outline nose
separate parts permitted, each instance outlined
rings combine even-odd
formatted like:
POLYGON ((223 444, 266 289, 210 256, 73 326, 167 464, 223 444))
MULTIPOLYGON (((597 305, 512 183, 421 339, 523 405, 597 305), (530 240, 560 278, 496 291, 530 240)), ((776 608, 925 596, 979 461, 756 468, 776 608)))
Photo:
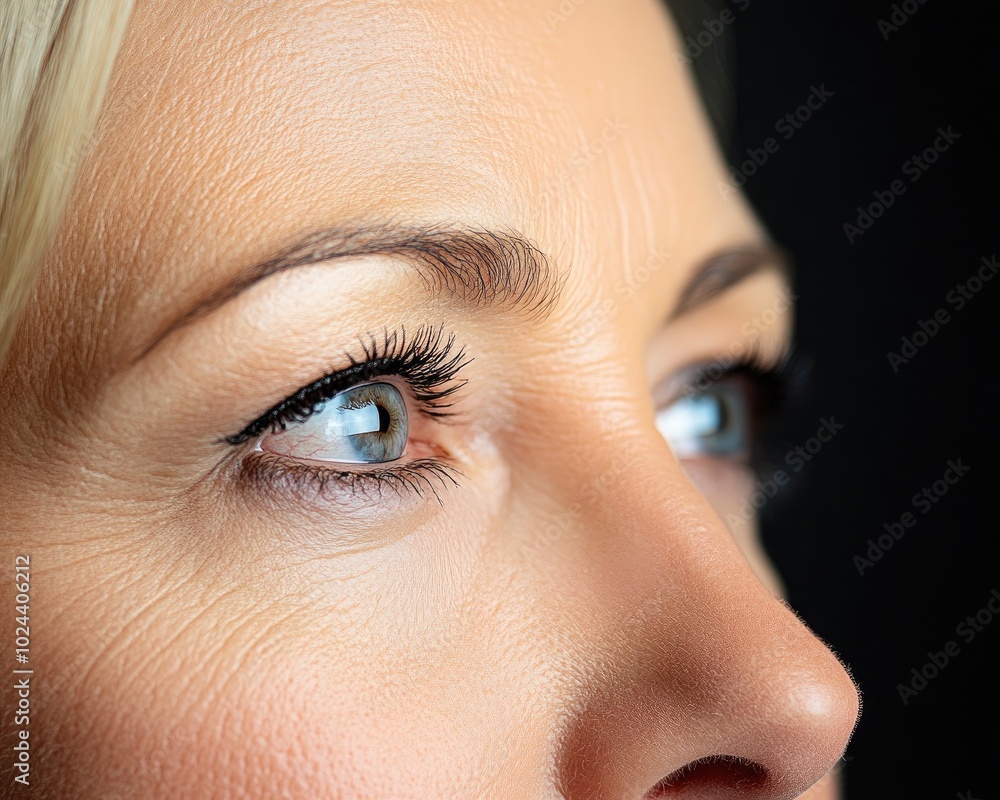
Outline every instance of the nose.
POLYGON ((559 761, 560 788, 564 798, 649 798, 678 796, 698 798, 794 798, 826 774, 842 754, 860 711, 856 688, 842 665, 781 600, 777 599, 758 581, 717 515, 688 480, 660 438, 636 433, 629 444, 617 439, 606 454, 594 445, 591 458, 563 475, 562 498, 578 509, 572 566, 562 596, 574 598, 564 613, 576 615, 598 655, 592 658, 564 736, 559 761), (602 491, 584 498, 580 487, 593 487, 599 479, 602 491))

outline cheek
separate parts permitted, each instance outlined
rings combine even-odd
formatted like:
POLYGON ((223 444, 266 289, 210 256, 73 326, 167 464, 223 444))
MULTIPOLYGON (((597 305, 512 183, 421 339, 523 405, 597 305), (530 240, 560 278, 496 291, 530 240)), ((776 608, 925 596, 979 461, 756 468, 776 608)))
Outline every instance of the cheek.
MULTIPOLYGON (((356 762, 358 754, 384 753, 387 732, 374 725, 360 726, 368 689, 337 669, 338 656, 323 657, 323 648, 300 631, 288 636, 278 629, 292 625, 272 608, 236 611, 225 600, 200 609, 172 599, 151 602, 140 616, 114 634, 78 639, 79 625, 58 631, 59 642, 44 658, 46 664, 70 663, 71 654, 88 652, 86 666, 54 684, 40 713, 38 739, 56 758, 41 757, 38 773, 59 773, 58 786, 73 788, 73 796, 91 798, 259 796, 262 787, 288 797, 355 796, 365 782, 360 776, 380 774, 376 764, 356 762), (99 651, 94 651, 94 639, 103 641, 99 651)), ((312 626, 318 638, 326 633, 317 626, 312 626)))
MULTIPOLYGON (((464 796, 489 796, 487 765, 508 765, 505 780, 529 792, 540 768, 529 759, 521 763, 509 751, 544 753, 546 724, 525 713, 524 669, 505 642, 518 636, 515 625, 461 614, 461 599, 489 587, 462 586, 461 597, 449 595, 434 557, 417 555, 432 547, 384 547, 369 558, 369 570, 333 566, 347 559, 309 559, 286 549, 283 566, 240 558, 170 557, 133 547, 125 554, 103 539, 100 559, 56 567, 50 557, 38 595, 38 663, 44 670, 38 708, 38 784, 50 786, 54 795, 94 798, 260 796, 262 786, 274 797, 372 797, 405 796, 446 796, 462 785, 464 796), (491 630, 497 646, 482 642, 483 629, 491 630)), ((122 542, 136 531, 115 533, 122 542)), ((514 615, 528 618, 529 608, 514 615)))
MULTIPOLYGON (((31 784, 43 796, 94 798, 249 796, 259 793, 259 787, 315 780, 316 766, 306 741, 308 713, 323 711, 322 699, 313 710, 307 705, 316 695, 310 671, 299 666, 311 655, 301 638, 281 634, 292 606, 247 595, 237 570, 213 569, 182 558, 168 556, 137 544, 164 532, 154 527, 115 528, 110 513, 100 528, 77 527, 75 544, 37 549, 40 575, 33 602, 33 661, 36 666, 37 710, 32 719, 32 739, 38 748, 31 784)), ((192 542, 200 531, 189 531, 192 542)))

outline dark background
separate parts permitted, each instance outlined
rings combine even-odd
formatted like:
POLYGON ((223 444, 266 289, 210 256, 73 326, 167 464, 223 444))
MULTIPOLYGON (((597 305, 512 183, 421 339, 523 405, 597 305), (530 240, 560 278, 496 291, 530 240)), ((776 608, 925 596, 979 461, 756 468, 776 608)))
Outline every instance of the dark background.
POLYGON ((797 346, 813 361, 811 387, 769 438, 779 467, 787 451, 812 437, 824 416, 845 426, 762 510, 766 543, 786 579, 792 604, 812 628, 840 654, 862 688, 864 710, 843 771, 847 798, 1000 798, 1000 613, 969 640, 955 629, 986 606, 994 588, 1000 591, 995 500, 998 401, 1000 273, 958 311, 948 293, 975 276, 983 257, 999 256, 1000 77, 995 10, 986 4, 931 1, 821 3, 755 0, 728 4, 736 19, 696 60, 724 58, 735 81, 735 122, 728 164, 738 166, 770 136, 781 145, 743 186, 775 238, 792 252, 797 266, 797 346), (950 319, 896 372, 886 357, 942 307, 950 319), (851 244, 843 228, 896 179, 907 189, 851 244), (834 95, 787 139, 775 130, 776 122, 803 104, 815 84, 834 95), (914 182, 902 167, 948 127, 960 137, 914 182), (970 470, 925 512, 914 506, 913 496, 943 477, 949 460, 960 460, 970 470), (917 523, 869 566, 854 560, 907 511, 917 523), (912 676, 952 640, 959 652, 923 685, 912 676), (902 702, 899 684, 920 690, 902 702), (878 21, 899 23, 898 30, 879 29, 878 21))

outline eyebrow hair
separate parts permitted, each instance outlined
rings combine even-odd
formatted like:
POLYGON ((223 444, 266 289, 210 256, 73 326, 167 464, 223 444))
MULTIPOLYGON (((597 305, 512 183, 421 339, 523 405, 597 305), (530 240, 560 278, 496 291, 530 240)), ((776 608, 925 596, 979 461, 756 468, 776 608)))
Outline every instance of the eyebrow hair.
POLYGON ((784 250, 768 242, 763 241, 743 244, 723 249, 705 259, 691 277, 679 296, 678 300, 668 319, 673 320, 708 302, 740 282, 766 269, 776 269, 786 280, 791 281, 793 269, 791 260, 784 250))
POLYGON ((172 332, 220 307, 265 278, 296 267, 364 255, 398 255, 414 264, 433 292, 447 292, 471 306, 492 306, 521 311, 537 317, 544 317, 556 303, 563 284, 546 255, 528 239, 516 232, 463 228, 413 228, 369 225, 356 228, 341 226, 310 233, 268 258, 244 268, 232 279, 210 291, 187 312, 156 335, 137 358, 142 358, 172 332))
MULTIPOLYGON (((159 332, 135 359, 142 359, 172 332, 215 310, 269 276, 301 266, 367 255, 396 255, 408 259, 418 270, 432 291, 449 293, 471 306, 490 306, 525 312, 534 317, 543 319, 556 303, 563 287, 563 277, 557 273, 546 254, 527 238, 516 232, 469 228, 369 226, 357 227, 339 226, 310 233, 266 259, 242 269, 235 277, 211 290, 187 312, 159 332)), ((776 247, 762 242, 739 245, 716 252, 699 265, 681 293, 679 301, 668 319, 673 319, 705 303, 747 277, 769 266, 788 274, 788 261, 776 247)))

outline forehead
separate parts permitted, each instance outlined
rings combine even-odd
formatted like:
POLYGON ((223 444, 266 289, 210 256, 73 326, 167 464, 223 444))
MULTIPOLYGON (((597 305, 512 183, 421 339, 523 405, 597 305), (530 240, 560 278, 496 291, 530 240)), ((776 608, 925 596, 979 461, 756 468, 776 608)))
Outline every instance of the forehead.
POLYGON ((750 225, 742 203, 722 200, 713 182, 714 152, 686 77, 677 65, 672 24, 655 0, 602 0, 558 6, 523 0, 500 3, 403 0, 237 4, 199 1, 181 5, 140 1, 132 18, 82 182, 89 196, 73 206, 63 259, 95 265, 73 291, 94 290, 122 323, 153 324, 148 313, 130 314, 132 308, 171 309, 297 234, 342 222, 391 217, 413 224, 457 223, 522 231, 567 264, 644 263, 647 253, 712 243, 750 225))

